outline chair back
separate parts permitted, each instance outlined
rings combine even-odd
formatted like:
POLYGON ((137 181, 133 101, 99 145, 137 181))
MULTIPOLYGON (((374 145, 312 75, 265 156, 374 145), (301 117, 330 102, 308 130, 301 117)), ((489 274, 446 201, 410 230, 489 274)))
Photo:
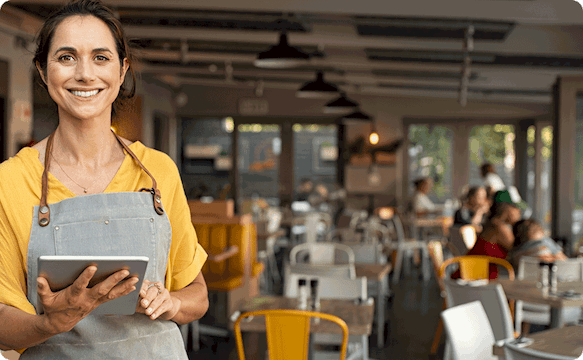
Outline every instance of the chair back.
POLYGON ((470 225, 453 225, 450 229, 450 242, 456 252, 456 256, 462 256, 466 254, 474 245, 477 240, 476 232, 474 227, 470 225))
POLYGON ((298 262, 298 256, 303 254, 307 256, 308 264, 313 265, 334 265, 339 263, 350 264, 354 264, 355 260, 353 251, 349 246, 337 243, 302 243, 293 247, 290 252, 290 264, 295 265, 302 262, 298 262))
POLYGON ((427 246, 430 258, 432 262, 434 272, 443 297, 445 290, 445 288, 443 280, 440 276, 440 270, 441 266, 444 261, 443 247, 441 242, 437 240, 434 240, 429 242, 427 246))
POLYGON ((522 347, 512 343, 512 341, 508 341, 504 343, 504 348, 505 356, 506 360, 574 360, 577 358, 573 357, 563 356, 559 355, 546 353, 532 349, 522 347))
POLYGON ((502 287, 500 284, 491 283, 486 285, 478 286, 463 285, 453 280, 445 279, 444 282, 446 290, 448 307, 451 307, 475 301, 480 301, 485 311, 492 329, 495 340, 502 340, 514 337, 514 327, 512 317, 506 296, 502 287))
POLYGON ((446 310, 442 311, 441 316, 443 320, 447 335, 452 347, 452 351, 454 355, 454 359, 473 360, 491 359, 495 339, 486 313, 480 301, 475 301, 453 307, 446 310))
POLYGON ((460 227, 460 233, 463 241, 465 245, 468 250, 473 248, 477 240, 477 236, 476 229, 474 226, 470 225, 465 225, 460 227))
POLYGON ((447 267, 452 264, 457 263, 459 264, 460 274, 461 278, 465 280, 470 280, 489 279, 489 264, 495 264, 503 266, 508 272, 509 279, 513 280, 515 276, 514 270, 511 264, 507 261, 503 259, 480 255, 466 255, 452 258, 444 261, 440 269, 440 278, 443 278, 447 267))
POLYGON ((314 312, 295 310, 261 310, 241 314, 234 324, 238 355, 240 360, 245 360, 244 349, 240 325, 243 319, 251 317, 265 316, 265 321, 268 351, 270 360, 276 360, 295 359, 304 360, 308 359, 309 342, 311 318, 318 318, 335 323, 341 328, 342 334, 342 340, 339 359, 344 360, 346 356, 348 337, 348 328, 345 322, 338 317, 329 314, 314 312))
POLYGON ((322 276, 311 274, 299 273, 289 269, 286 273, 284 285, 284 296, 290 298, 294 298, 298 296, 298 280, 305 279, 308 285, 312 279, 317 279, 319 292, 321 299, 354 299, 367 300, 367 281, 366 277, 362 277, 353 279, 327 276, 322 276))

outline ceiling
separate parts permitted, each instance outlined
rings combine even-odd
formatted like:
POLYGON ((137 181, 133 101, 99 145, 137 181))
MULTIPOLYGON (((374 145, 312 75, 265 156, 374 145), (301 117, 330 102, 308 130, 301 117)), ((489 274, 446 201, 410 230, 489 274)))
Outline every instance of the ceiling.
MULTIPOLYGON (((142 75, 155 77, 177 88, 192 84, 199 85, 252 87, 261 84, 266 88, 297 89, 302 83, 314 79, 316 71, 322 70, 326 80, 334 83, 349 94, 359 94, 440 97, 457 98, 461 80, 464 36, 469 24, 475 27, 468 91, 468 98, 531 103, 550 103, 552 85, 559 74, 583 74, 583 10, 574 0, 409 0, 405 1, 353 0, 256 0, 242 1, 226 0, 200 1, 174 0, 163 1, 145 0, 105 1, 115 10, 138 52, 142 75), (288 33, 290 43, 313 56, 307 65, 286 70, 258 69, 253 64, 256 54, 276 44, 282 29, 288 33)), ((64 2, 53 0, 13 0, 3 6, 0 23, 24 34, 32 34, 43 18, 64 2)))

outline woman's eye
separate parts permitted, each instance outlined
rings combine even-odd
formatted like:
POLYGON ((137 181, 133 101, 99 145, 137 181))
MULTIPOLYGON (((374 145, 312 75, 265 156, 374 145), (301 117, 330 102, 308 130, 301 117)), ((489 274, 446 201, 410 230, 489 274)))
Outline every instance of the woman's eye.
POLYGON ((96 60, 101 61, 108 61, 109 59, 109 58, 103 55, 97 55, 96 58, 96 60))
POLYGON ((59 60, 60 61, 65 62, 69 62, 74 60, 73 56, 69 55, 65 54, 67 55, 62 55, 58 58, 59 60))

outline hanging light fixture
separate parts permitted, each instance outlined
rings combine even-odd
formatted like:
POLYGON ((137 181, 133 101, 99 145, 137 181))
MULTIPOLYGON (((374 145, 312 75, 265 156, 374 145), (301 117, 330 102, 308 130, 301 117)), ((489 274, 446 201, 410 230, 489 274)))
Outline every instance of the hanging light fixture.
POLYGON ((342 92, 340 97, 327 103, 324 107, 324 113, 333 114, 339 114, 346 113, 353 110, 358 107, 358 103, 346 97, 347 96, 342 92))
POLYGON ((310 57, 310 56, 297 48, 289 45, 287 35, 285 31, 281 31, 279 43, 276 45, 271 47, 266 51, 259 53, 254 63, 255 66, 260 68, 283 69, 296 67, 307 63, 310 57))
POLYGON ((337 87, 333 84, 324 81, 323 75, 323 71, 319 71, 318 70, 316 80, 305 83, 296 93, 296 96, 302 98, 329 98, 335 96, 339 91, 337 87))
POLYGON ((371 145, 377 145, 379 141, 379 135, 376 130, 375 122, 373 121, 372 120, 372 125, 371 132, 369 136, 369 141, 371 145))
POLYGON ((357 123, 368 122, 374 120, 369 115, 359 110, 344 116, 339 119, 341 122, 346 123, 352 122, 357 123))

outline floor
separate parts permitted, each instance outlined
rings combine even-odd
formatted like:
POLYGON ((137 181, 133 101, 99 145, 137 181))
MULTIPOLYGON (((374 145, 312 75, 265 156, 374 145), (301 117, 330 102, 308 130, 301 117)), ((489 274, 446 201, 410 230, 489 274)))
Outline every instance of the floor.
MULTIPOLYGON (((437 325, 442 305, 442 301, 439 295, 439 288, 434 278, 424 283, 419 277, 420 269, 414 269, 409 276, 403 276, 400 282, 396 285, 391 285, 393 295, 388 305, 385 336, 386 336, 385 346, 381 349, 376 348, 376 335, 374 331, 370 339, 370 359, 409 359, 414 360, 441 359, 445 340, 441 338, 441 345, 437 356, 430 356, 430 350, 437 325)), ((201 349, 197 352, 190 352, 189 359, 237 359, 234 336, 228 340, 220 340, 215 338, 203 337, 201 341, 201 349)), ((257 345, 261 348, 265 343, 257 345)))

